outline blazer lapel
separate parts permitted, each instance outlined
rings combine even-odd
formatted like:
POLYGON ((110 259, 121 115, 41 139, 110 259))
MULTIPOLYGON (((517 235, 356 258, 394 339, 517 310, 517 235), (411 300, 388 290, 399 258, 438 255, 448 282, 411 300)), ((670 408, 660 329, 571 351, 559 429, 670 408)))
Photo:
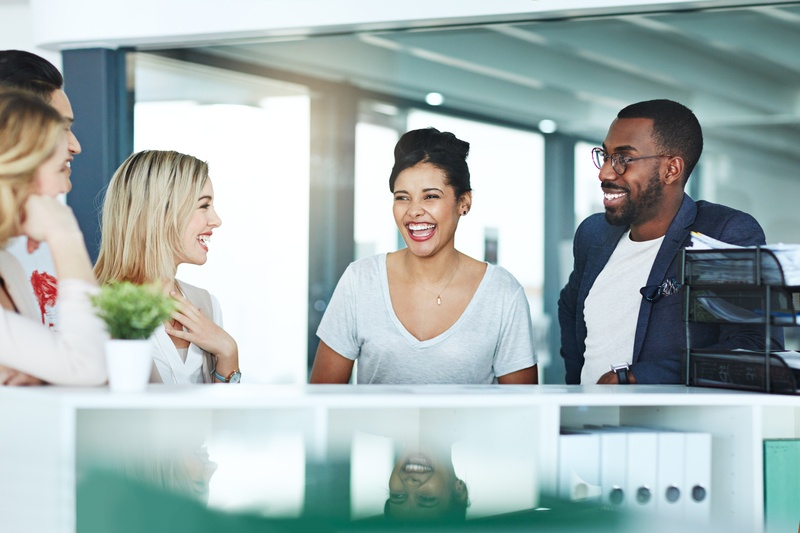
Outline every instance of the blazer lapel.
MULTIPOLYGON (((691 231, 691 227, 695 220, 697 212, 696 204, 688 195, 684 193, 683 201, 679 210, 669 227, 655 260, 648 279, 647 286, 658 286, 664 282, 671 264, 679 253, 691 231)), ((632 362, 636 362, 642 347, 648 325, 653 303, 642 298, 635 336, 632 362)))

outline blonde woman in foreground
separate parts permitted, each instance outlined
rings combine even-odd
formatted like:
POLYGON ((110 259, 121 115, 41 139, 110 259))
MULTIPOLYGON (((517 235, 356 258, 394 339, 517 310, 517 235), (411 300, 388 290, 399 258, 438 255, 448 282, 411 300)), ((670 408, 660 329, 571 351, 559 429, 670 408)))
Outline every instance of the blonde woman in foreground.
POLYGON ((98 288, 80 229, 71 209, 54 197, 71 189, 67 132, 68 124, 55 109, 33 95, 9 90, 0 92, 0 385, 28 385, 46 382, 64 385, 102 385, 107 381, 103 347, 107 336, 103 323, 94 313, 88 296, 98 288), (51 331, 41 323, 40 309, 29 295, 28 281, 19 262, 4 248, 9 239, 18 236, 28 236, 28 250, 34 250, 40 242, 46 242, 50 248, 59 281, 59 301, 62 309, 58 332, 51 331))
POLYGON ((238 382, 240 378, 237 343, 222 327, 221 310, 217 299, 205 290, 176 280, 177 267, 183 263, 201 265, 206 262, 212 232, 222 224, 213 204, 213 190, 206 163, 191 156, 172 151, 143 151, 131 155, 117 170, 108 187, 103 208, 101 245, 95 273, 100 282, 129 281, 137 284, 158 283, 178 302, 178 308, 171 320, 152 335, 154 366, 150 382, 174 384, 238 382))

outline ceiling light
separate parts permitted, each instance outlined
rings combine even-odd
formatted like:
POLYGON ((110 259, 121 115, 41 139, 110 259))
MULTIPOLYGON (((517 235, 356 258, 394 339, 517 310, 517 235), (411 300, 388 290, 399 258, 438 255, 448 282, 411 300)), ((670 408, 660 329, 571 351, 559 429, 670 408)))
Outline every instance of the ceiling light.
POLYGON ((549 134, 553 133, 557 131, 557 124, 554 120, 548 119, 542 119, 538 124, 538 128, 542 133, 549 134))
POLYGON ((444 100, 443 95, 437 92, 431 92, 426 95, 425 98, 426 103, 432 106, 438 106, 443 104, 444 100))

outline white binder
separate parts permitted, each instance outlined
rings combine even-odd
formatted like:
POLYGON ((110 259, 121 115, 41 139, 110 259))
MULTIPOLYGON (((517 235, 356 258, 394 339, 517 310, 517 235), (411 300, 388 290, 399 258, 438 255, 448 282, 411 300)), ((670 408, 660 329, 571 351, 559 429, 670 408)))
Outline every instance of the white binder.
POLYGON ((562 429, 559 441, 559 495, 560 499, 575 501, 595 500, 599 499, 601 494, 600 479, 600 452, 599 437, 596 433, 578 430, 562 429))
POLYGON ((627 464, 628 460, 627 435, 622 432, 606 429, 597 429, 600 441, 600 481, 602 489, 602 503, 611 507, 621 509, 630 505, 630 495, 627 489, 627 464))
POLYGON ((698 523, 707 522, 710 516, 711 490, 712 439, 710 434, 704 433, 685 433, 685 458, 684 479, 687 490, 687 497, 684 504, 684 516, 689 523, 698 523))
POLYGON ((626 428, 627 433, 627 450, 628 466, 626 478, 627 482, 627 491, 630 497, 627 509, 631 511, 651 513, 655 511, 656 497, 655 493, 656 489, 658 462, 658 432, 650 430, 637 430, 637 428, 626 428))
POLYGON ((689 492, 685 483, 685 469, 684 465, 685 451, 685 433, 663 431, 658 433, 658 453, 656 490, 655 494, 656 502, 656 512, 660 515, 678 519, 683 519, 685 503, 689 492))

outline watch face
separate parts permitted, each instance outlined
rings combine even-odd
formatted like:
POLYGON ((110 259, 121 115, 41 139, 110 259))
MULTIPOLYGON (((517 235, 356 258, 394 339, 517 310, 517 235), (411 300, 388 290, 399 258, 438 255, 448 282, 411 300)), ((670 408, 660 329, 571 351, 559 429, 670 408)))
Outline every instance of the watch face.
POLYGON ((241 379, 241 374, 239 371, 235 371, 230 375, 229 379, 229 383, 239 383, 241 379))

